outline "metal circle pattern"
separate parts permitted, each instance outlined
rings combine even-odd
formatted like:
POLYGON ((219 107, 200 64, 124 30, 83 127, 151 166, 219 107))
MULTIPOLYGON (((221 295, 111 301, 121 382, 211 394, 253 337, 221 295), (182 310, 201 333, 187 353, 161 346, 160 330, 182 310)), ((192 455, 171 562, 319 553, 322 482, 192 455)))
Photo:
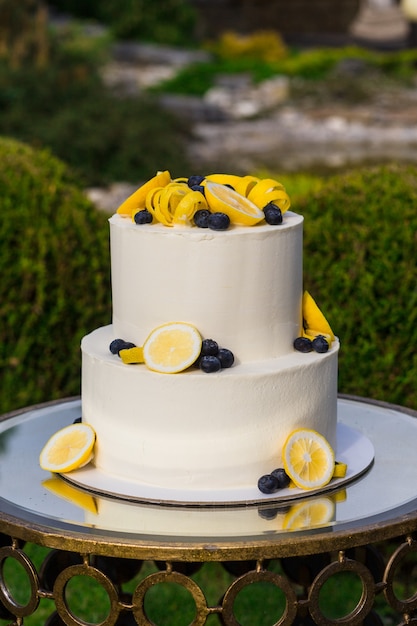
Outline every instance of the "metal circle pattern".
POLYGON ((278 588, 285 594, 286 602, 286 606, 283 614, 280 619, 271 626, 290 626, 293 622, 297 613, 297 598, 295 593, 288 581, 280 575, 267 570, 254 570, 242 576, 233 582, 227 590, 223 599, 222 608, 222 621, 225 626, 241 626, 234 616, 234 604, 238 594, 246 587, 254 583, 263 582, 271 583, 278 588))
POLYGON ((91 624, 75 616, 71 611, 68 606, 65 594, 67 585, 75 576, 85 576, 93 579, 99 583, 107 593, 110 603, 110 608, 107 618, 100 623, 100 626, 114 626, 119 616, 122 606, 119 602, 118 593, 117 589, 108 577, 101 571, 89 565, 83 564, 68 567, 58 574, 54 585, 53 592, 58 615, 67 626, 91 626, 91 624))
POLYGON ((332 562, 322 570, 314 580, 309 593, 309 609, 311 616, 315 622, 321 626, 333 626, 342 624, 349 624, 349 626, 356 626, 362 623, 372 609, 375 596, 375 582, 369 570, 361 563, 357 561, 349 559, 341 558, 341 560, 332 562), (320 606, 320 593, 324 584, 333 576, 345 572, 356 574, 360 579, 362 583, 362 592, 361 597, 355 608, 349 613, 342 618, 332 619, 326 617, 322 612, 320 606))
POLYGON ((175 583, 180 585, 190 592, 195 603, 196 609, 196 616, 189 626, 202 626, 206 623, 206 619, 209 612, 204 594, 200 588, 194 581, 183 574, 173 571, 162 571, 151 574, 141 581, 134 591, 132 599, 134 617, 139 626, 155 626, 153 622, 149 620, 144 607, 145 597, 150 588, 162 583, 175 583))
POLYGON ((409 598, 405 600, 400 600, 396 595, 394 591, 395 576, 399 568, 404 565, 407 557, 411 554, 417 552, 417 541, 411 539, 398 547, 388 562, 384 576, 384 581, 386 586, 384 590, 384 594, 391 607, 398 612, 406 614, 417 609, 417 591, 409 598))
POLYGON ((0 548, 0 601, 11 613, 17 617, 25 617, 30 615, 37 609, 39 602, 39 597, 38 593, 39 585, 39 578, 36 570, 28 556, 20 549, 11 546, 5 546, 0 548), (5 562, 9 558, 14 560, 22 566, 28 578, 30 589, 30 597, 28 601, 25 605, 20 604, 14 600, 11 592, 5 582, 3 573, 5 562))

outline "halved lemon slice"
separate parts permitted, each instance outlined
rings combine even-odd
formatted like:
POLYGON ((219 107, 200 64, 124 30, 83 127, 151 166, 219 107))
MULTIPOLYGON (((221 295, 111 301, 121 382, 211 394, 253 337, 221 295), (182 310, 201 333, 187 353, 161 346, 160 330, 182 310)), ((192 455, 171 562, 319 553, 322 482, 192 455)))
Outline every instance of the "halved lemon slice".
POLYGON ((283 449, 283 462, 285 471, 299 488, 306 489, 320 488, 328 484, 333 477, 335 462, 333 449, 325 438, 319 433, 311 429, 297 429, 290 434, 285 443, 283 449))
POLYGON ((174 322, 162 325, 153 330, 145 341, 143 348, 143 356, 146 366, 151 370, 162 373, 177 373, 182 371, 193 365, 200 355, 202 344, 202 338, 199 332, 193 325, 182 322, 174 322))
POLYGON ((137 210, 145 208, 146 196, 153 189, 159 187, 163 187, 171 181, 170 171, 166 170, 167 171, 159 172, 152 178, 145 183, 129 196, 117 209, 117 213, 123 215, 131 216, 133 210, 137 211, 137 210))
POLYGON ((302 308, 303 319, 306 330, 313 329, 317 332, 326 336, 330 336, 332 342, 335 338, 334 334, 327 320, 313 298, 308 291, 305 291, 303 295, 302 308))
POLYGON ((205 195, 210 209, 214 212, 222 212, 228 215, 233 224, 251 226, 261 221, 265 217, 263 211, 247 198, 225 185, 208 180, 205 185, 205 195))
POLYGON ((44 470, 54 472, 69 472, 86 464, 91 460, 96 437, 94 429, 89 425, 85 423, 77 423, 66 427, 56 432, 46 443, 40 454, 40 465, 44 470))
POLYGON ((331 521, 334 515, 335 508, 334 501, 329 497, 322 497, 301 502, 292 506, 285 516, 283 524, 284 529, 289 530, 299 530, 321 526, 331 521))

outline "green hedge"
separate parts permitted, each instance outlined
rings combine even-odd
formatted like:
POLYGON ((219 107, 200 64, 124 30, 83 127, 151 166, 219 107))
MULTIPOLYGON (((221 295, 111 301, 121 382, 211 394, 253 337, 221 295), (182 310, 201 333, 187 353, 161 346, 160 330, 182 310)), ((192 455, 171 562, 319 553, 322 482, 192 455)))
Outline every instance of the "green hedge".
POLYGON ((43 150, 38 152, 13 140, 0 139, 0 157, 2 165, 0 172, 0 263, 2 279, 0 285, 0 411, 5 412, 30 404, 80 393, 80 339, 86 333, 110 321, 110 284, 107 218, 92 206, 64 164, 43 150))
POLYGON ((417 168, 406 165, 387 165, 353 172, 330 179, 319 192, 305 198, 293 209, 305 215, 304 253, 305 286, 312 293, 327 316, 342 345, 339 364, 340 391, 417 408, 417 289, 416 266, 417 234, 417 168))

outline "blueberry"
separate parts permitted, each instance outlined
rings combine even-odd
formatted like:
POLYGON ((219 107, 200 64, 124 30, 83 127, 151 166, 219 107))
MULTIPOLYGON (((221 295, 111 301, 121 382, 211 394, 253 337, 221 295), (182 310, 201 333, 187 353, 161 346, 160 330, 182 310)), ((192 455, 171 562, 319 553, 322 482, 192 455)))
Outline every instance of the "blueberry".
POLYGON ((192 185, 194 186, 190 187, 192 191, 197 191, 201 193, 203 195, 205 195, 205 187, 201 185, 192 185))
POLYGON ((217 356, 220 361, 222 368, 228 368, 232 366, 234 362, 234 356, 232 352, 228 349, 224 348, 220 348, 218 352, 217 356))
POLYGON ((194 222, 197 227, 202 228, 208 228, 209 226, 208 222, 211 214, 209 210, 203 209, 198 209, 194 215, 194 222))
POLYGON ((217 230, 219 231, 228 229, 230 224, 230 220, 229 216, 224 213, 220 212, 214 212, 216 213, 211 213, 208 219, 208 227, 213 230, 217 230))
POLYGON ((290 483, 290 478, 286 473, 284 469, 285 468, 277 468, 271 472, 271 475, 275 477, 278 483, 278 488, 281 489, 288 487, 290 483))
POLYGON ((110 344, 109 348, 111 353, 114 354, 119 354, 120 350, 125 349, 129 349, 135 347, 137 347, 133 343, 125 341, 122 339, 114 339, 110 344))
POLYGON ((260 477, 258 481, 258 488, 262 493, 267 494, 271 494, 278 490, 278 482, 276 478, 271 474, 267 474, 260 477))
POLYGON ((329 344, 325 337, 321 335, 317 335, 312 342, 312 346, 314 351, 318 353, 323 353, 327 352, 329 348, 329 344))
POLYGON ((312 343, 310 339, 306 337, 297 337, 294 341, 293 345, 296 350, 301 352, 306 353, 313 351, 313 348, 312 343))
POLYGON ((146 209, 145 209, 138 211, 134 216, 134 222, 139 225, 152 223, 153 219, 153 218, 152 214, 146 209))
POLYGON ((201 356, 217 356, 219 351, 219 347, 217 342, 211 339, 204 339, 202 342, 201 356))
POLYGON ((204 181, 205 177, 200 175, 193 175, 189 177, 187 181, 187 185, 191 188, 197 185, 197 186, 202 184, 201 183, 204 181))
POLYGON ((265 219, 268 224, 273 225, 277 225, 282 224, 283 220, 281 209, 274 203, 270 202, 265 206, 263 210, 265 215, 265 219))
POLYGON ((200 369, 206 373, 213 373, 221 370, 221 364, 219 359, 216 356, 206 355, 202 356, 199 362, 200 364, 200 369))
POLYGON ((73 424, 82 423, 82 417, 77 417, 79 418, 75 418, 73 421, 73 424))

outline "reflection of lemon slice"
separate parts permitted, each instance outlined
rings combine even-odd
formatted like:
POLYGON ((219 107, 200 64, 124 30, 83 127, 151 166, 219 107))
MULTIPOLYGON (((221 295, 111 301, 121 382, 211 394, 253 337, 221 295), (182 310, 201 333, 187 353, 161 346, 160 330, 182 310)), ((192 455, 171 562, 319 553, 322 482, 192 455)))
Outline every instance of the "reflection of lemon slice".
POLYGON ((321 497, 301 502, 292 506, 286 514, 284 519, 283 526, 285 530, 302 530, 325 525, 333 518, 335 506, 331 497, 321 497))
POLYGON ((324 437, 316 431, 309 429, 297 429, 291 433, 284 444, 283 453, 283 459, 284 467, 286 472, 298 487, 305 489, 319 488, 324 486, 330 481, 333 476, 334 468, 334 453, 330 445, 324 437))
POLYGON ((97 514, 98 511, 96 499, 91 495, 79 490, 65 482, 62 478, 55 476, 42 482, 43 486, 56 495, 83 509, 95 514, 97 514))
POLYGON ((181 322, 175 322, 162 325, 153 330, 145 342, 143 348, 143 355, 145 363, 149 369, 163 373, 175 373, 180 372, 188 368, 196 361, 200 354, 202 345, 202 339, 200 333, 193 325, 181 322))
POLYGON ((334 340, 335 336, 327 320, 308 291, 304 291, 303 298, 302 308, 304 323, 307 331, 310 329, 314 329, 314 331, 324 335, 330 335, 332 341, 334 340))
POLYGON ((76 423, 61 429, 52 436, 45 445, 40 454, 40 464, 42 469, 53 472, 68 472, 84 465, 90 461, 95 441, 95 432, 90 425, 83 423, 76 423))
POLYGON ((118 215, 119 214, 131 216, 133 210, 137 211, 137 210, 145 208, 146 196, 151 190, 157 187, 163 187, 171 181, 171 176, 169 171, 162 171, 164 172, 159 172, 152 178, 140 187, 121 204, 117 210, 118 215))
POLYGON ((264 212, 248 199, 225 185, 208 180, 205 186, 205 195, 210 209, 214 212, 222 212, 229 216, 232 223, 239 225, 253 225, 264 219, 264 212))

